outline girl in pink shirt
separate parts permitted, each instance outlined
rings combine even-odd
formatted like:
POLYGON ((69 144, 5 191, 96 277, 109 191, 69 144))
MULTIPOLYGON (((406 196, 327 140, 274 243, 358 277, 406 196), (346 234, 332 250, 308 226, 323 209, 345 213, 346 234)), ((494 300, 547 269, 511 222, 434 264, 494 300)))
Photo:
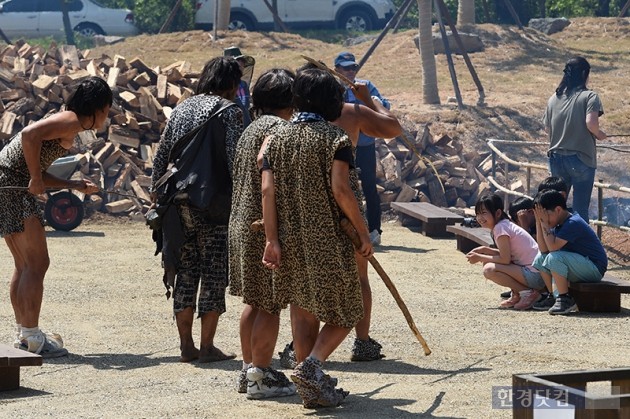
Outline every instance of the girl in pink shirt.
POLYGON ((474 249, 466 255, 470 264, 482 262, 484 276, 496 283, 511 289, 511 296, 500 304, 500 308, 513 308, 521 310, 529 309, 540 297, 540 291, 546 287, 539 272, 531 266, 538 252, 538 245, 528 232, 509 220, 508 215, 504 212, 502 199, 497 194, 490 194, 480 198, 475 207, 476 217, 481 227, 490 229, 496 248, 481 246, 474 249))

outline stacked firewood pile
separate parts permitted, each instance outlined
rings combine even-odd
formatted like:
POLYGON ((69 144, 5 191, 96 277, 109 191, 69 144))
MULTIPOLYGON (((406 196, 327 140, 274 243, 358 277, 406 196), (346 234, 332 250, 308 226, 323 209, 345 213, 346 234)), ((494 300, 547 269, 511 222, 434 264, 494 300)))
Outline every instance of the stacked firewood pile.
MULTIPOLYGON (((141 214, 148 209, 150 179, 153 156, 162 131, 173 107, 192 95, 199 75, 192 71, 188 62, 176 62, 164 68, 150 68, 138 58, 128 60, 124 57, 92 56, 90 50, 79 51, 73 46, 51 46, 48 50, 22 42, 4 48, 0 54, 0 146, 27 125, 59 110, 71 90, 72 83, 88 76, 99 76, 106 80, 114 92, 115 102, 110 112, 108 126, 101 132, 86 131, 79 135, 75 145, 79 170, 73 176, 88 177, 103 188, 103 193, 85 198, 87 207, 116 214, 141 214)), ((468 207, 474 205, 479 196, 490 189, 486 177, 491 169, 490 155, 464 151, 462 142, 447 135, 433 136, 427 126, 407 129, 405 138, 413 143, 420 157, 406 146, 401 138, 377 140, 377 174, 382 205, 387 209, 391 202, 425 201, 440 206, 468 207)), ((522 185, 514 184, 511 189, 522 190, 522 185)))
MULTIPOLYGON (((465 151, 462 142, 445 134, 437 136, 432 135, 427 124, 416 130, 405 130, 404 138, 376 139, 378 188, 383 208, 388 209, 391 202, 429 202, 440 207, 452 207, 465 208, 474 206, 480 196, 490 191, 490 184, 487 179, 493 169, 490 152, 465 151), (416 152, 410 149, 409 142, 416 152)), ((523 185, 518 181, 509 185, 512 190, 524 192, 523 185)), ((495 176, 496 180, 503 184, 505 180, 500 167, 495 176)))
POLYGON ((154 152, 170 112, 175 105, 193 94, 198 75, 192 72, 188 62, 177 62, 164 68, 150 68, 138 58, 128 60, 120 56, 110 57, 106 56, 92 57, 89 50, 79 51, 73 46, 51 46, 48 50, 22 42, 4 47, 0 55, 0 145, 4 145, 14 135, 27 125, 59 110, 71 91, 71 85, 76 81, 89 76, 99 76, 106 80, 114 92, 114 104, 111 109, 109 123, 101 133, 86 131, 79 135, 74 145, 79 169, 73 176, 85 176, 90 178, 105 191, 117 192, 91 196, 87 203, 88 207, 113 213, 138 213, 146 211, 149 198, 148 192, 154 152))

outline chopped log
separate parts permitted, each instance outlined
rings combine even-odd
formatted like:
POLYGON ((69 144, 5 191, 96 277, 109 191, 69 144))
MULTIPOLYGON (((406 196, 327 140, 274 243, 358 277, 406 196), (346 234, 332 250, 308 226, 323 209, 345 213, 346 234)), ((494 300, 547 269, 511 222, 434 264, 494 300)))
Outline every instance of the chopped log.
POLYGON ((150 77, 151 83, 156 83, 157 81, 157 74, 149 67, 138 57, 133 58, 128 64, 129 67, 137 69, 139 73, 145 72, 150 77))
POLYGON ((102 163, 103 168, 106 169, 120 159, 123 154, 121 150, 117 147, 115 147, 115 149, 102 163))
POLYGON ((77 48, 73 45, 61 45, 58 51, 60 55, 61 64, 74 69, 80 69, 79 57, 77 48))
POLYGON ((415 199, 418 194, 418 191, 410 186, 406 185, 408 184, 403 184, 399 193, 395 200, 397 202, 410 202, 415 199))
POLYGON ((168 84, 167 78, 165 75, 161 74, 157 76, 157 98, 159 101, 163 101, 167 98, 168 84))
POLYGON ((109 70, 109 71, 107 79, 107 83, 111 89, 114 89, 118 84, 118 82, 120 74, 120 70, 118 67, 114 67, 109 70))
POLYGON ((148 188, 152 185, 152 181, 150 176, 143 175, 139 175, 135 177, 135 181, 142 187, 144 188, 148 188))
POLYGON ((35 95, 41 95, 45 93, 55 82, 55 78, 44 74, 41 74, 32 84, 32 88, 35 95))
POLYGON ((124 91, 120 93, 120 95, 121 99, 131 107, 134 108, 139 108, 140 104, 137 95, 130 91, 124 91))
POLYGON ((130 130, 120 126, 115 126, 111 125, 109 129, 109 133, 108 137, 111 142, 118 145, 122 145, 133 148, 138 148, 140 144, 140 140, 138 134, 130 130))
POLYGON ((151 200, 149 195, 148 192, 143 189, 136 180, 134 180, 130 182, 130 184, 131 188, 138 198, 142 199, 146 202, 150 202, 151 200))
POLYGON ((9 111, 5 111, 0 118, 0 139, 4 140, 13 137, 13 127, 15 120, 17 116, 15 113, 9 111))
POLYGON ((427 175, 427 181, 429 192, 429 196, 433 204, 440 207, 446 207, 448 206, 446 197, 439 180, 432 174, 427 175))
POLYGON ((107 203, 105 206, 106 211, 110 213, 115 214, 121 213, 127 211, 135 206, 134 202, 130 199, 123 199, 116 201, 107 203))

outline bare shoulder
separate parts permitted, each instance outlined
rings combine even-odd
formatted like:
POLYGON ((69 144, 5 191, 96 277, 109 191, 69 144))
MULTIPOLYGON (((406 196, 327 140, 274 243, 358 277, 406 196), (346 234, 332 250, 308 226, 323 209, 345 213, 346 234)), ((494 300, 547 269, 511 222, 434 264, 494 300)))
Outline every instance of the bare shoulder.
POLYGON ((70 111, 63 111, 38 121, 24 128, 23 135, 33 134, 43 140, 50 140, 62 138, 73 137, 82 130, 78 119, 75 113, 70 111))

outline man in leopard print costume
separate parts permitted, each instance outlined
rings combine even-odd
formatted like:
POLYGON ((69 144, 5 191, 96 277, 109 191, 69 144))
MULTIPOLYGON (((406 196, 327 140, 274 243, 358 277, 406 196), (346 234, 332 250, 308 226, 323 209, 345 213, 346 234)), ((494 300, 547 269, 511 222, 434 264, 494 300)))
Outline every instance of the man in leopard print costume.
POLYGON ((373 252, 368 230, 360 212, 356 198, 350 186, 350 168, 352 160, 352 143, 343 130, 328 123, 340 116, 343 104, 343 88, 329 72, 313 69, 300 72, 294 83, 294 102, 298 111, 289 125, 278 128, 270 138, 264 154, 263 169, 263 215, 267 242, 263 258, 264 265, 274 270, 273 285, 278 303, 291 303, 292 329, 298 364, 291 376, 306 407, 335 406, 342 402, 348 392, 336 388, 336 380, 322 372, 322 364, 363 316, 362 297, 352 243, 340 228, 339 222, 343 216, 347 217, 358 232, 361 241, 360 254, 368 258, 373 252), (320 331, 320 322, 326 323, 320 331))
MULTIPOLYGON (((185 199, 176 203, 184 239, 176 266, 177 273, 173 291, 174 309, 180 340, 181 362, 189 362, 198 358, 200 362, 211 362, 234 358, 236 354, 226 354, 214 345, 214 339, 220 315, 226 311, 225 292, 228 283, 227 254, 227 221, 219 223, 212 221, 212 214, 192 206, 185 199), (195 345, 192 335, 192 327, 195 307, 201 320, 201 340, 199 350, 195 345)), ((156 183, 166 172, 170 153, 177 140, 213 116, 223 99, 233 101, 242 75, 239 65, 233 57, 217 57, 206 63, 198 83, 196 95, 182 102, 174 109, 163 133, 154 159, 151 190, 155 191, 156 183)), ((227 171, 210 182, 231 182, 232 165, 237 143, 243 129, 242 112, 235 104, 224 109, 217 116, 225 132, 225 148, 227 156, 207 156, 208 159, 227 159, 227 171)))

